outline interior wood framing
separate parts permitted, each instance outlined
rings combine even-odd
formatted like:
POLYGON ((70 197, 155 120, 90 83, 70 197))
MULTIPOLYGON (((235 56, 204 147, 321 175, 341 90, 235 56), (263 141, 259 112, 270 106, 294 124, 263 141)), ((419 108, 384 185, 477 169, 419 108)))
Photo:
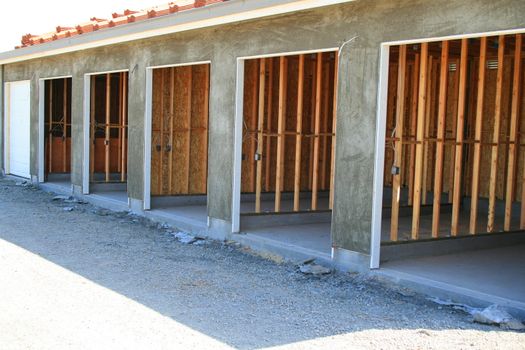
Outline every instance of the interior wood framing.
POLYGON ((429 238, 525 229, 525 139, 525 108, 522 34, 508 35, 395 46, 390 48, 385 155, 384 196, 384 223, 389 222, 390 240, 429 238))
POLYGON ((210 79, 210 64, 205 64, 153 69, 152 138, 151 173, 151 194, 155 196, 190 195, 205 195, 207 191, 209 91, 210 79))
POLYGON ((241 190, 243 194, 255 194, 254 212, 275 212, 331 209, 333 197, 333 170, 336 162, 333 157, 335 150, 336 98, 335 94, 337 82, 337 52, 318 53, 245 60, 244 101, 244 112, 241 190), (261 202, 270 199, 274 201, 273 209, 262 209, 261 202), (326 199, 326 205, 320 208, 319 201, 320 196, 326 199), (285 200, 294 203, 285 209, 281 206, 285 200))
POLYGON ((45 171, 45 175, 60 173, 69 174, 71 170, 71 78, 60 78, 58 79, 50 79, 44 81, 44 100, 45 98, 44 107, 44 142, 45 150, 44 155, 45 171))
POLYGON ((128 72, 117 72, 104 74, 92 75, 90 87, 91 91, 90 112, 90 182, 127 182, 128 118, 128 72))

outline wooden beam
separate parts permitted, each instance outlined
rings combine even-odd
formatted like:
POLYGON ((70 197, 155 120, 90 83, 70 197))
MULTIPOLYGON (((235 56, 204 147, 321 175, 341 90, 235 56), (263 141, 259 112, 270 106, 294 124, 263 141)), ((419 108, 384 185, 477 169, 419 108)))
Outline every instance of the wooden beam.
POLYGON ((335 55, 334 70, 334 79, 333 106, 332 133, 331 156, 331 161, 330 182, 329 205, 329 209, 333 209, 334 195, 335 168, 335 161, 336 139, 337 110, 338 88, 338 78, 339 64, 339 60, 338 51, 335 55))
POLYGON ((517 156, 518 144, 517 146, 519 126, 518 127, 520 109, 521 85, 521 71, 522 57, 521 53, 522 43, 522 34, 515 34, 514 66, 511 111, 511 117, 509 138, 508 161, 508 167, 506 187, 505 217, 504 226, 504 231, 510 231, 511 227, 512 202, 514 198, 517 156))
POLYGON ((281 194, 283 182, 284 170, 284 138, 286 106, 287 84, 287 59, 284 55, 279 58, 279 93, 278 116, 278 125, 277 148, 275 194, 275 212, 280 212, 281 208, 281 194))
POLYGON ((473 153, 472 179, 471 194, 471 203, 469 229, 469 234, 475 234, 477 225, 478 204, 479 190, 480 161, 481 155, 481 142, 483 118, 485 82, 486 70, 487 41, 487 37, 482 37, 480 40, 480 52, 478 78, 477 91, 477 100, 475 122, 473 153))
POLYGON ((407 56, 407 45, 400 45, 399 50, 397 85, 397 96, 395 118, 395 137, 399 140, 395 142, 394 151, 394 166, 399 170, 393 175, 392 186, 392 198, 391 221, 390 239, 393 241, 398 241, 398 226, 401 184, 401 172, 403 153, 404 128, 405 96, 407 56))
POLYGON ((127 130, 128 132, 127 123, 127 107, 128 85, 128 73, 124 71, 123 76, 123 84, 122 82, 123 87, 122 92, 123 96, 122 101, 122 136, 121 143, 122 141, 121 147, 122 151, 121 152, 121 180, 123 183, 126 179, 127 169, 127 130))
POLYGON ((248 162, 250 171, 250 192, 256 192, 256 166, 255 155, 257 148, 257 139, 256 134, 258 110, 258 103, 257 105, 258 97, 258 78, 259 72, 257 68, 257 63, 260 63, 261 59, 258 59, 253 62, 252 76, 250 81, 252 90, 250 95, 252 100, 250 115, 250 125, 248 126, 250 150, 248 156, 246 160, 248 162))
POLYGON ((428 74, 427 75, 428 65, 428 43, 421 43, 421 53, 419 75, 418 113, 417 114, 416 148, 415 163, 414 188, 412 227, 412 231, 411 235, 412 239, 419 239, 420 216, 421 194, 421 187, 423 168, 423 142, 425 127, 425 110, 427 95, 427 91, 426 87, 428 74))
POLYGON ((456 137, 454 172, 454 182, 452 207, 451 234, 455 237, 458 233, 459 214, 461 203, 462 164, 463 158, 462 160, 464 132, 465 110, 466 84, 467 73, 468 53, 468 39, 465 38, 461 40, 461 51, 459 73, 458 107, 457 114, 456 137))
POLYGON ((439 232, 441 201, 443 178, 444 142, 445 138, 447 103, 448 74, 449 68, 448 58, 449 54, 449 41, 443 41, 442 46, 440 66, 440 78, 439 91, 438 114, 437 136, 436 149, 435 170, 433 208, 432 229, 432 237, 436 239, 439 235, 439 232))
POLYGON ((258 109, 257 133, 256 166, 256 198, 255 212, 260 214, 261 208, 261 201, 262 179, 262 166, 263 144, 263 133, 265 105, 266 62, 265 58, 261 58, 259 66, 259 84, 258 109))
POLYGON ((312 186, 312 195, 311 210, 317 210, 318 203, 318 199, 319 157, 319 138, 320 128, 321 106, 321 101, 322 73, 322 60, 323 56, 322 52, 317 54, 316 81, 315 111, 314 129, 313 146, 313 163, 312 186))
MULTIPOLYGON (((413 67, 412 78, 412 89, 410 115, 410 136, 415 137, 417 130, 417 117, 419 86, 420 53, 416 53, 413 67)), ((414 182, 415 170, 416 148, 416 143, 410 145, 409 175, 408 196, 408 205, 412 205, 414 196, 414 182)))
POLYGON ((301 173, 302 141, 303 106, 304 96, 304 71, 305 57, 304 54, 299 56, 298 75, 298 88, 297 86, 298 93, 296 115, 296 132, 295 157, 294 180, 294 198, 293 211, 300 211, 300 187, 301 173))
POLYGON ((67 78, 64 78, 63 81, 63 145, 62 149, 63 157, 62 155, 63 168, 63 172, 66 173, 67 171, 67 134, 68 116, 67 114, 68 110, 67 106, 68 104, 67 100, 68 90, 67 78))
POLYGON ((110 181, 110 111, 111 103, 110 105, 111 91, 111 75, 109 72, 106 76, 106 92, 105 117, 106 115, 105 124, 105 179, 106 183, 110 181))
MULTIPOLYGON (((317 71, 317 65, 316 63, 317 55, 313 54, 312 57, 311 67, 312 71, 311 96, 310 99, 311 103, 310 108, 310 132, 313 136, 315 125, 315 114, 316 98, 317 80, 318 78, 316 73, 317 71)), ((313 165, 314 141, 315 137, 310 137, 309 148, 309 161, 308 178, 309 184, 308 188, 311 190, 313 186, 313 165)))
POLYGON ((505 39, 505 35, 500 35, 498 42, 498 66, 496 86, 496 91, 493 130, 491 152, 490 172, 489 189, 489 205, 488 209, 487 232, 494 232, 495 207, 496 203, 496 192, 498 165, 498 149, 500 136, 501 122, 502 90, 504 70, 505 39))

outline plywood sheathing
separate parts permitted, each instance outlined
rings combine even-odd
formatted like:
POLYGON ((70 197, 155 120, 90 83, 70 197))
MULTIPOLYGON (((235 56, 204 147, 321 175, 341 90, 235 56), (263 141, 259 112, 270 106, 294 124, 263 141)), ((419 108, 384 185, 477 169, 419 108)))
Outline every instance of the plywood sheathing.
POLYGON ((153 69, 152 117, 151 193, 155 196, 206 194, 207 186, 208 124, 209 92, 209 64, 153 69))

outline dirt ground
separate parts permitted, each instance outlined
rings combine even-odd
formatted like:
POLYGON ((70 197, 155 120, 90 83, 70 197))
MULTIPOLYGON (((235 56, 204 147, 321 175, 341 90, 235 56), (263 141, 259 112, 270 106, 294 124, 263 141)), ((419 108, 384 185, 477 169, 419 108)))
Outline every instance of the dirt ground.
POLYGON ((14 181, 0 177, 0 349, 214 349, 229 348, 252 349, 445 349, 525 349, 525 334, 473 323, 470 316, 461 311, 437 305, 409 291, 396 289, 360 275, 336 273, 320 277, 304 276, 294 265, 266 260, 235 244, 209 241, 189 245, 178 242, 169 229, 125 213, 114 213, 86 204, 60 200, 31 186, 17 186, 14 181))

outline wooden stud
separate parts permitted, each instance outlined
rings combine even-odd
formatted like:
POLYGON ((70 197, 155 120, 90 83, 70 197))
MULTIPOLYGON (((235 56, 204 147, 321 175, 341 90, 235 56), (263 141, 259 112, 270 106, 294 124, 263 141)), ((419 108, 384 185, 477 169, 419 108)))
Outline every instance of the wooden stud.
MULTIPOLYGON (((404 123, 405 101, 406 68, 407 66, 407 46, 402 44, 399 48, 398 68, 397 87, 397 96, 395 118, 395 136, 397 140, 394 147, 394 167, 401 169, 402 165, 403 153, 404 123)), ((392 198, 391 221, 390 239, 393 241, 398 241, 398 225, 400 198, 401 182, 401 173, 400 170, 395 174, 393 175, 392 186, 392 198)))
POLYGON ((477 91, 477 101, 475 119, 475 123, 473 153, 473 161, 471 187, 471 203, 469 229, 469 234, 475 234, 477 225, 478 204, 479 188, 480 163, 481 151, 481 141, 483 117, 486 69, 487 37, 482 37, 480 40, 480 52, 478 78, 477 91))
POLYGON ((427 96, 426 97, 427 89, 426 91, 428 62, 428 43, 421 43, 421 53, 419 75, 418 114, 417 115, 416 147, 415 164, 414 187, 413 209, 412 226, 412 239, 419 239, 421 193, 421 187, 423 159, 423 143, 425 124, 425 108, 427 96))
POLYGON ((256 66, 256 62, 260 63, 260 59, 254 62, 254 67, 252 70, 252 77, 250 81, 252 86, 252 90, 250 95, 253 99, 252 104, 252 109, 250 113, 250 124, 248 127, 248 131, 250 146, 250 150, 246 161, 249 163, 250 172, 251 176, 250 187, 250 192, 255 192, 256 182, 256 178, 255 174, 256 170, 256 166, 255 155, 257 147, 256 128, 257 128, 258 108, 257 100, 258 98, 258 78, 259 72, 256 66))
POLYGON ((68 89, 67 78, 63 79, 63 146, 62 150, 63 158, 62 156, 63 168, 63 172, 66 173, 67 171, 67 127, 68 123, 67 108, 67 97, 68 89))
POLYGON ((329 203, 329 209, 333 209, 334 195, 335 168, 335 157, 336 135, 337 108, 338 90, 338 80, 339 60, 338 51, 335 55, 334 70, 334 77, 333 108, 332 131, 331 158, 330 184, 329 203))
POLYGON ((168 184, 169 191, 170 196, 173 190, 173 160, 174 138, 174 121, 175 117, 174 112, 174 103, 175 95, 174 97, 175 77, 175 68, 170 66, 169 71, 170 75, 169 96, 170 100, 169 101, 169 115, 170 119, 169 138, 169 143, 170 155, 168 161, 168 177, 169 185, 168 184))
POLYGON ((95 125, 96 117, 95 115, 96 111, 95 106, 96 108, 96 80, 95 76, 90 76, 90 101, 91 99, 90 108, 90 166, 90 180, 93 181, 93 177, 95 165, 95 125))
POLYGON ((436 239, 439 235, 440 212, 441 206, 441 200, 443 180, 443 171, 444 149, 446 122, 446 113, 448 78, 449 62, 448 64, 449 46, 449 41, 443 41, 442 46, 440 68, 440 77, 438 111, 437 140, 436 145, 435 171, 434 186, 433 211, 432 228, 432 237, 436 239))
POLYGON ((122 92, 123 96, 122 101, 122 125, 121 125, 123 132, 122 131, 121 147, 122 151, 121 152, 121 180, 123 183, 126 179, 127 169, 127 129, 128 131, 127 124, 127 107, 128 85, 128 73, 124 71, 123 76, 123 81, 122 85, 123 87, 122 92))
POLYGON ((163 180, 164 176, 163 171, 164 166, 163 165, 164 155, 163 157, 164 147, 164 116, 165 112, 164 105, 165 73, 165 69, 160 69, 160 97, 159 106, 160 104, 159 113, 159 119, 160 127, 159 125, 160 132, 159 141, 160 143, 158 168, 157 170, 158 184, 158 193, 162 195, 164 192, 164 187, 163 180))
POLYGON ((203 185, 204 189, 204 193, 207 193, 207 185, 208 163, 208 132, 209 124, 208 126, 209 120, 209 102, 210 80, 210 68, 212 67, 207 63, 205 71, 205 83, 204 99, 203 118, 205 121, 205 128, 206 128, 205 132, 206 134, 202 141, 203 145, 202 149, 204 153, 202 158, 205 165, 206 173, 204 183, 203 185))
MULTIPOLYGON (((310 97, 311 102, 310 111, 311 111, 310 122, 310 132, 312 135, 315 127, 315 120, 316 92, 317 80, 318 78, 316 73, 317 71, 317 66, 316 59, 317 55, 312 55, 312 72, 311 99, 310 97)), ((315 137, 310 137, 309 152, 309 163, 308 176, 309 184, 308 188, 312 190, 313 184, 313 164, 314 156, 313 158, 314 148, 314 143, 315 137)))
POLYGON ((502 90, 504 69, 505 35, 500 35, 498 42, 498 66, 496 86, 496 94, 493 131, 491 153, 490 171, 489 192, 489 205, 488 209, 487 232, 494 232, 495 207, 496 203, 496 184, 498 168, 498 149, 500 136, 501 120, 502 96, 502 90))
POLYGON ((265 58, 261 58, 259 66, 259 83, 258 106, 257 136, 257 148, 256 152, 257 156, 256 161, 256 197, 255 212, 260 214, 261 208, 261 201, 262 179, 262 165, 263 143, 263 135, 265 98, 265 94, 266 62, 265 58))
POLYGON ((461 203, 461 191, 462 169, 462 161, 464 132, 465 110, 466 82, 467 74, 468 52, 468 39, 465 38, 461 40, 460 72, 458 98, 457 122, 456 131, 455 162, 454 163, 454 180, 451 227, 451 234, 455 237, 458 233, 459 214, 461 203))
POLYGON ((329 91, 330 87, 330 62, 327 62, 323 68, 322 98, 322 104, 321 102, 322 110, 321 116, 322 126, 321 128, 324 135, 320 136, 322 142, 321 149, 322 149, 321 166, 320 164, 321 172, 320 177, 321 189, 325 189, 326 187, 327 172, 328 152, 328 126, 329 100, 330 95, 329 91))
MULTIPOLYGON (((273 73, 273 58, 268 58, 268 76, 269 74, 268 83, 268 88, 267 111, 267 115, 266 117, 267 123, 266 130, 267 128, 267 133, 271 133, 272 124, 273 104, 273 84, 274 80, 273 73)), ((265 191, 270 191, 271 175, 271 137, 267 136, 266 148, 265 167, 265 191)))
POLYGON ((287 86, 286 81, 287 83, 287 58, 281 55, 279 63, 279 94, 278 117, 278 125, 277 148, 276 170, 275 193, 275 212, 280 212, 281 208, 281 194, 283 182, 284 170, 284 137, 285 123, 287 86))
MULTIPOLYGON (((420 54, 416 53, 413 67, 412 78, 412 93, 411 97, 410 120, 410 136, 415 138, 416 133, 417 129, 417 118, 419 86, 420 54)), ((415 162, 416 158, 416 143, 413 143, 410 145, 409 176, 408 205, 413 205, 414 191, 415 162)))
POLYGON ((53 80, 49 80, 49 95, 48 93, 49 99, 49 146, 49 173, 53 173, 53 166, 52 168, 53 160, 53 80))
POLYGON ((428 141, 430 130, 431 118, 432 91, 433 61, 433 56, 429 55, 428 61, 426 94, 425 115, 425 125, 423 147, 423 164, 422 187, 422 204, 426 206, 427 202, 428 186, 427 184, 428 180, 429 146, 430 146, 428 141))
POLYGON ((192 108, 192 97, 193 75, 193 70, 191 65, 187 68, 189 72, 187 83, 187 89, 188 93, 187 98, 187 116, 186 114, 187 122, 187 139, 186 156, 187 154, 185 167, 186 171, 186 193, 189 193, 190 189, 190 164, 191 158, 190 160, 191 148, 191 130, 192 108))
POLYGON ((111 86, 111 74, 107 73, 106 76, 106 97, 105 112, 106 116, 105 125, 105 181, 108 182, 110 181, 110 108, 111 86))
POLYGON ((119 160, 117 166, 117 171, 121 173, 121 169, 122 149, 121 145, 122 143, 122 134, 123 130, 121 126, 122 124, 122 110, 123 88, 123 82, 122 75, 123 77, 123 72, 119 72, 118 91, 118 126, 119 126, 117 131, 118 133, 117 144, 118 142, 117 153, 117 159, 119 160))
MULTIPOLYGON (((457 119, 458 101, 457 97, 459 93, 459 86, 460 74, 458 74, 458 71, 460 63, 458 59, 455 59, 454 62, 456 66, 456 70, 454 75, 453 88, 453 96, 455 97, 452 101, 452 107, 453 111, 452 116, 452 129, 451 138, 456 139, 455 128, 457 123, 457 119)), ((455 152, 456 150, 455 145, 452 145, 451 150, 451 156, 449 164, 449 191, 448 195, 449 199, 449 203, 452 203, 453 199, 454 178, 455 168, 455 152)))
POLYGON ((303 106, 304 96, 304 73, 305 55, 299 55, 298 78, 298 87, 297 110, 296 117, 297 121, 296 126, 295 160, 294 177, 294 198, 293 211, 300 211, 300 185, 301 173, 302 141, 303 106))
POLYGON ((489 205, 487 221, 487 232, 494 232, 494 219, 496 208, 496 182, 498 174, 498 159, 499 141, 501 125, 501 111, 503 79, 503 67, 505 56, 505 36, 500 34, 498 42, 498 70, 496 82, 496 100, 494 106, 494 124, 493 128, 490 164, 489 196, 489 205))
POLYGON ((513 78, 512 99, 511 106, 511 117, 509 138, 508 161, 508 167, 506 189, 505 216, 504 227, 504 231, 510 231, 511 226, 512 202, 514 198, 517 156, 518 144, 517 146, 519 129, 518 125, 519 115, 521 89, 521 71, 522 57, 521 53, 522 43, 522 34, 516 34, 515 37, 514 73, 513 78))
POLYGON ((311 210, 317 210, 318 202, 318 181, 319 173, 318 175, 319 163, 319 138, 320 128, 321 106, 321 101, 322 73, 322 64, 323 54, 318 52, 317 57, 317 68, 316 74, 317 78, 316 83, 315 110, 314 132, 313 163, 312 188, 312 195, 311 210))

